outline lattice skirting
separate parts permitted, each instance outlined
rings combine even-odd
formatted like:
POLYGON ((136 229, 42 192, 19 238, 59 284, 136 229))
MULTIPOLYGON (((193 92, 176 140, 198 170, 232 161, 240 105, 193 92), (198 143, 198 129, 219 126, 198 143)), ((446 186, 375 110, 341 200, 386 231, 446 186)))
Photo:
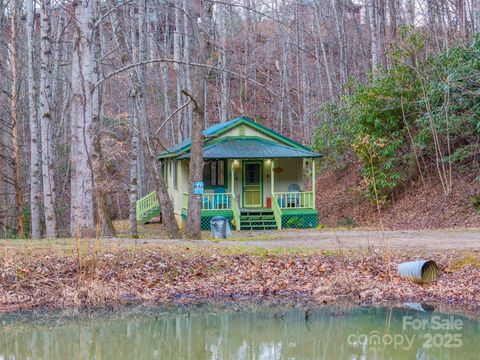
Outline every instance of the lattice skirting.
MULTIPOLYGON (((213 216, 202 216, 201 219, 201 229, 206 231, 207 230, 211 230, 210 221, 213 216)), ((225 216, 228 220, 231 228, 233 229, 234 228, 232 224, 232 217, 228 216, 225 216)))
MULTIPOLYGON (((201 218, 201 230, 206 231, 207 231, 211 230, 210 223, 211 218, 217 216, 219 216, 219 214, 214 214, 216 215, 202 215, 201 218)), ((235 228, 232 224, 232 222, 233 216, 229 215, 222 214, 221 216, 223 216, 227 218, 229 222, 231 228, 233 229, 235 228)), ((183 213, 181 215, 184 226, 186 226, 187 220, 187 216, 185 212, 181 212, 183 213)))
POLYGON ((313 213, 311 214, 282 214, 282 228, 294 228, 298 229, 313 228, 318 225, 318 215, 313 213))

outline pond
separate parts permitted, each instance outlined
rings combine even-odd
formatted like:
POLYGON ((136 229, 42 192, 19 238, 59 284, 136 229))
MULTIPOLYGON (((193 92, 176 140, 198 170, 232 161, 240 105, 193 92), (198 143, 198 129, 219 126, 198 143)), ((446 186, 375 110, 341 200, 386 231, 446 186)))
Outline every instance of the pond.
POLYGON ((479 359, 480 347, 480 322, 462 316, 423 310, 420 305, 414 305, 409 308, 347 307, 321 307, 306 311, 304 307, 282 308, 243 308, 229 307, 161 308, 69 315, 62 313, 28 313, 0 315, 0 359, 18 360, 23 359, 237 359, 455 359, 479 359))

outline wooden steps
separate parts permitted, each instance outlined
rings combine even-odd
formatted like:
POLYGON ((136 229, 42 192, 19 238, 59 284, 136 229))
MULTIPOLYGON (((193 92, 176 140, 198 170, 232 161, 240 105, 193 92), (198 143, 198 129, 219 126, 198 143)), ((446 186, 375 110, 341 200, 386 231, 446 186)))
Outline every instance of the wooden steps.
POLYGON ((240 230, 272 230, 277 229, 277 226, 274 215, 272 210, 268 209, 258 209, 260 210, 252 209, 242 209, 240 219, 240 230))
POLYGON ((139 222, 143 224, 147 223, 151 220, 156 217, 159 217, 161 212, 159 207, 151 209, 150 209, 143 213, 141 215, 137 222, 139 222))

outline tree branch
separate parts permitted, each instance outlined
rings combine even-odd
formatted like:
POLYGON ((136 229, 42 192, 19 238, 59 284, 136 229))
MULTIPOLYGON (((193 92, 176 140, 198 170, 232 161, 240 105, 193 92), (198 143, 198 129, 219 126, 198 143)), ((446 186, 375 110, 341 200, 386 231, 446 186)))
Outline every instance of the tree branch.
POLYGON ((206 64, 190 62, 180 60, 176 60, 163 58, 156 58, 158 59, 153 59, 130 64, 112 72, 104 77, 95 84, 95 88, 97 87, 110 78, 122 73, 123 72, 139 66, 156 63, 171 63, 199 67, 219 71, 223 71, 231 75, 251 82, 259 86, 264 88, 271 94, 280 99, 282 97, 267 86, 249 77, 230 70, 224 69, 214 66, 206 64))

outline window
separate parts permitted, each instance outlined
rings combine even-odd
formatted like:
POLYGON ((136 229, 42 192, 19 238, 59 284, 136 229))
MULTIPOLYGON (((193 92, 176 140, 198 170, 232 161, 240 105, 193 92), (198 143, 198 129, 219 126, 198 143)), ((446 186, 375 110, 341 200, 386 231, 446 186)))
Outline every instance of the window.
POLYGON ((178 189, 178 164, 177 160, 174 160, 173 167, 173 173, 174 189, 178 189))
POLYGON ((207 187, 225 186, 225 160, 217 160, 213 161, 205 161, 203 172, 203 176, 204 184, 207 187))
POLYGON ((163 160, 161 164, 162 171, 164 180, 166 181, 167 179, 167 164, 166 160, 163 160))
POLYGON ((165 159, 165 160, 162 161, 161 165, 161 169, 163 176, 164 181, 167 188, 168 188, 169 181, 168 176, 168 165, 169 161, 165 159))
POLYGON ((260 184, 260 171, 261 173, 260 164, 258 163, 246 163, 245 166, 245 185, 256 185, 260 184))

